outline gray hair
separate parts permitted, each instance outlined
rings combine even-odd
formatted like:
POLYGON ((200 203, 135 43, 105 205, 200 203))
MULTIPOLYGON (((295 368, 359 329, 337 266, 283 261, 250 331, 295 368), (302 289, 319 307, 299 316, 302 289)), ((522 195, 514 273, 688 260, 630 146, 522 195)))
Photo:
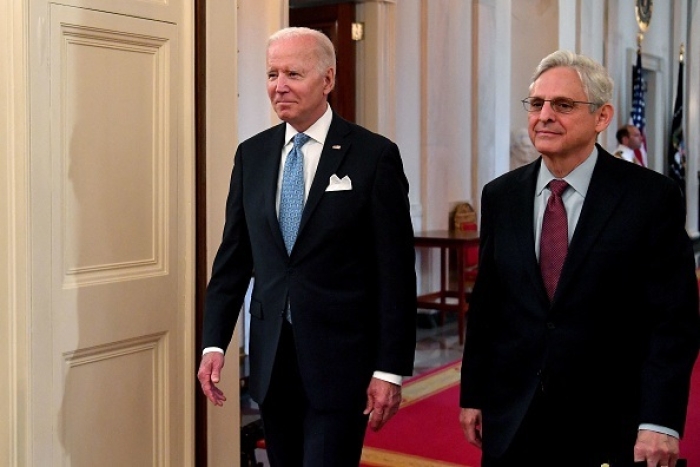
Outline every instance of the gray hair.
POLYGON ((568 67, 574 69, 578 74, 588 101, 595 103, 590 105, 590 111, 592 112, 604 105, 611 102, 613 94, 614 83, 607 70, 599 63, 589 57, 566 50, 558 50, 545 57, 538 65, 533 75, 529 89, 532 90, 535 82, 545 71, 558 67, 568 67))
POLYGON ((334 76, 336 69, 336 54, 334 46, 330 39, 323 33, 317 30, 305 27, 288 27, 277 31, 269 37, 267 46, 281 39, 285 39, 293 37, 312 37, 315 41, 315 45, 314 53, 317 59, 316 69, 323 76, 330 67, 334 70, 334 76))

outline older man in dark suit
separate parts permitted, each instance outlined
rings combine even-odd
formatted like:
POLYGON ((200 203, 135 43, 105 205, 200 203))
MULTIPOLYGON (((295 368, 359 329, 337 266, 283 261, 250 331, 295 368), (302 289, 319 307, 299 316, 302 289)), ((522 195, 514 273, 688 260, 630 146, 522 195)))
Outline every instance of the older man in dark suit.
POLYGON ((524 105, 529 114, 529 135, 542 157, 485 185, 481 205, 480 267, 470 305, 462 369, 460 420, 467 440, 482 448, 483 467, 537 466, 598 467, 607 462, 612 467, 627 467, 640 460, 644 466, 674 466, 679 456, 679 438, 683 435, 692 369, 699 347, 698 291, 693 250, 685 228, 685 208, 677 184, 661 174, 615 158, 596 143, 597 135, 608 127, 614 112, 610 103, 614 84, 603 67, 588 57, 560 50, 544 58, 537 68, 524 105))
POLYGON ((268 456, 272 466, 302 466, 355 467, 359 464, 366 426, 378 430, 399 410, 402 375, 412 375, 416 334, 416 282, 412 224, 409 213, 408 186, 397 145, 386 138, 340 118, 331 109, 326 98, 335 85, 335 53, 331 41, 320 32, 305 28, 288 28, 275 33, 269 40, 267 56, 268 94, 281 123, 239 144, 232 175, 222 242, 216 256, 206 298, 203 335, 204 352, 198 374, 203 391, 214 404, 221 405, 226 398, 216 386, 224 360, 223 351, 229 343, 251 276, 255 275, 250 308, 250 389, 253 399, 260 405, 268 456), (288 170, 294 159, 299 163, 296 182, 288 170))

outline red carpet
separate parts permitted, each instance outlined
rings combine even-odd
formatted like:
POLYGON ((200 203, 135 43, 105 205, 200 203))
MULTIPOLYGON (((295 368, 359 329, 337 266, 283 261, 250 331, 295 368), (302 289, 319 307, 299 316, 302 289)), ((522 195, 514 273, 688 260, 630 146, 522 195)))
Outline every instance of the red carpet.
MULTIPOLYGON (((403 392, 404 400, 398 413, 379 433, 367 431, 361 467, 478 467, 481 455, 480 451, 468 443, 463 435, 458 421, 459 411, 458 401, 460 362, 457 361, 405 382, 403 392)), ((700 360, 697 360, 693 375, 685 436, 680 445, 681 457, 687 458, 689 467, 700 467, 700 360)))
MULTIPOLYGON (((680 443, 680 451, 681 457, 687 458, 689 467, 696 467, 700 466, 700 358, 695 363, 691 381, 691 389, 685 431, 685 436, 680 443)), ((700 269, 697 269, 696 274, 700 287, 700 269)))
POLYGON ((478 466, 481 457, 480 450, 470 445, 463 436, 459 423, 459 404, 458 399, 460 368, 461 362, 457 361, 405 382, 403 390, 403 401, 400 410, 388 424, 378 432, 367 431, 361 466, 366 467, 450 467, 478 466))
POLYGON ((700 359, 698 359, 695 364, 691 382, 691 392, 685 430, 685 436, 680 443, 680 451, 681 457, 687 458, 689 467, 695 467, 700 466, 700 359))

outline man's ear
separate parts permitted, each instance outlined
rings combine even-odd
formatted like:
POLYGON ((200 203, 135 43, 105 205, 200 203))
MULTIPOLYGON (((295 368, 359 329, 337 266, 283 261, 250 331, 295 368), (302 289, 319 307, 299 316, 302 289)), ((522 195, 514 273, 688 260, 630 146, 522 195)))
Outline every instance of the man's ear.
POLYGON ((599 133, 607 128, 611 122, 614 115, 614 108, 611 104, 607 103, 601 107, 597 113, 596 122, 596 132, 599 133))
POLYGON ((334 89, 335 85, 335 68, 328 68, 324 77, 325 84, 324 87, 324 92, 327 96, 334 89))

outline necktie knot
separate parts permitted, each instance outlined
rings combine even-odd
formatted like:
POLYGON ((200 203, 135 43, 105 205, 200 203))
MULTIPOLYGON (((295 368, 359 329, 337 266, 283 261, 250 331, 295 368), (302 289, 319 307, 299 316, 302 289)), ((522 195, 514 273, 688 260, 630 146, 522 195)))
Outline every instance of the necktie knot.
POLYGON ((569 186, 567 182, 563 180, 557 179, 552 179, 548 185, 551 193, 559 197, 560 197, 567 188, 569 186))
POLYGON ((311 137, 304 133, 297 133, 293 138, 293 145, 295 149, 299 150, 302 146, 308 142, 310 138, 311 137))

